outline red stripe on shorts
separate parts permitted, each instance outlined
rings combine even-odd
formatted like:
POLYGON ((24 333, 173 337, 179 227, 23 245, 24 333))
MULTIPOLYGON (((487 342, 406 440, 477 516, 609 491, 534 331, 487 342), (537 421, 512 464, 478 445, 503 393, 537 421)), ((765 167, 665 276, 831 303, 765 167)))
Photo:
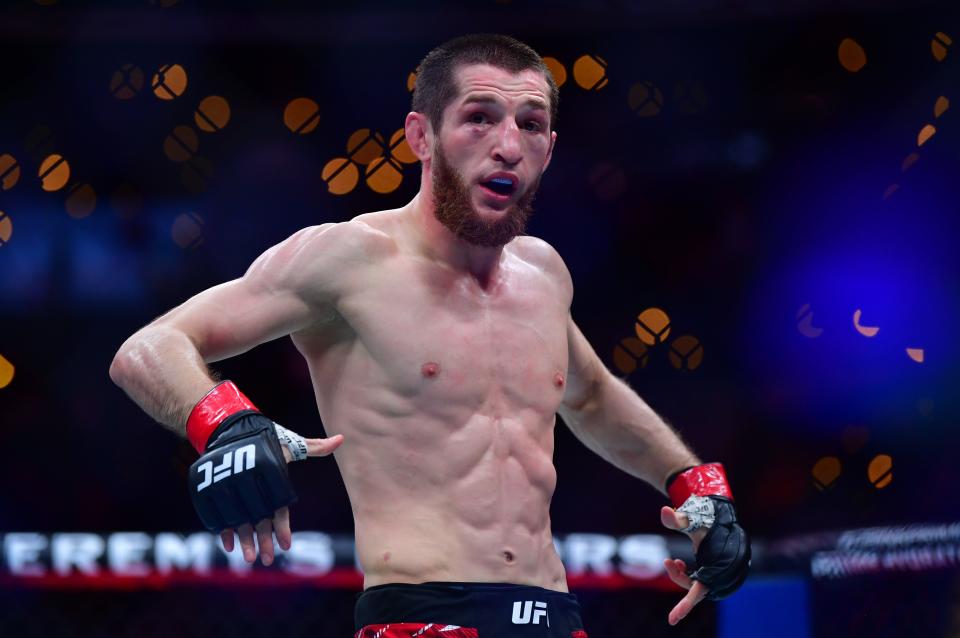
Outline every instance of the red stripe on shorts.
POLYGON ((363 628, 356 634, 355 638, 479 638, 477 629, 467 628, 439 623, 396 623, 394 624, 368 625, 363 628))

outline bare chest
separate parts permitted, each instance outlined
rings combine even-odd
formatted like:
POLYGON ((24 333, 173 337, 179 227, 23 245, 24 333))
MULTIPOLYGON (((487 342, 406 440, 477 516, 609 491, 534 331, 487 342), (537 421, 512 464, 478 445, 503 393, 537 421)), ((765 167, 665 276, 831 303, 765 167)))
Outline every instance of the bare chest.
POLYGON ((427 410, 464 409, 493 416, 527 410, 552 416, 564 394, 567 369, 566 308, 554 283, 546 276, 528 267, 507 271, 499 283, 486 292, 469 280, 435 275, 413 265, 394 268, 342 302, 340 312, 353 329, 360 346, 352 351, 356 373, 427 410))

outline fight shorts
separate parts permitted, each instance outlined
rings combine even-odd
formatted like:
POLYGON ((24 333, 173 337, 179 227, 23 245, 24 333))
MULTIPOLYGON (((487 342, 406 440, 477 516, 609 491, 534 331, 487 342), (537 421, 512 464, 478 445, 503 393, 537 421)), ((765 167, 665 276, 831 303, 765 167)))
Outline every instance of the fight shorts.
POLYGON ((430 582, 421 584, 387 584, 370 587, 358 595, 355 607, 355 638, 588 638, 581 620, 579 603, 575 595, 533 586, 504 583, 430 582))

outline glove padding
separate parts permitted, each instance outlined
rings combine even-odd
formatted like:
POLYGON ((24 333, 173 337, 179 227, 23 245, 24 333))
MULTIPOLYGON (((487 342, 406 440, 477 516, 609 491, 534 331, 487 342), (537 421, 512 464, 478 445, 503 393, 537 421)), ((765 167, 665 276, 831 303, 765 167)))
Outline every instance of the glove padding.
POLYGON ((700 544, 696 556, 697 569, 690 574, 691 579, 701 581, 709 590, 706 598, 710 600, 720 600, 730 595, 740 587, 747 577, 751 560, 750 541, 744 529, 738 524, 734 505, 732 501, 722 496, 707 496, 713 501, 715 512, 715 521, 700 544))
POLYGON ((201 521, 208 530, 215 533, 245 524, 255 525, 263 519, 272 519, 277 509, 297 501, 273 422, 257 411, 245 410, 228 417, 214 430, 201 457, 191 465, 188 480, 190 496, 201 521))

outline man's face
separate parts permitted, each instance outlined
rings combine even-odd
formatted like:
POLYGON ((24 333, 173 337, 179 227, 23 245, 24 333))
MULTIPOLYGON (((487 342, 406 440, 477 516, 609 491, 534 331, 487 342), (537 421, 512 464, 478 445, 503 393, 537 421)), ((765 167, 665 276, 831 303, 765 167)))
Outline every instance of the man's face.
POLYGON ((468 65, 457 68, 459 94, 444 111, 443 124, 435 139, 432 160, 432 183, 436 218, 457 236, 470 244, 493 247, 503 245, 524 231, 541 175, 548 165, 555 138, 549 127, 549 90, 545 78, 537 71, 527 70, 516 74, 488 65, 468 65))

